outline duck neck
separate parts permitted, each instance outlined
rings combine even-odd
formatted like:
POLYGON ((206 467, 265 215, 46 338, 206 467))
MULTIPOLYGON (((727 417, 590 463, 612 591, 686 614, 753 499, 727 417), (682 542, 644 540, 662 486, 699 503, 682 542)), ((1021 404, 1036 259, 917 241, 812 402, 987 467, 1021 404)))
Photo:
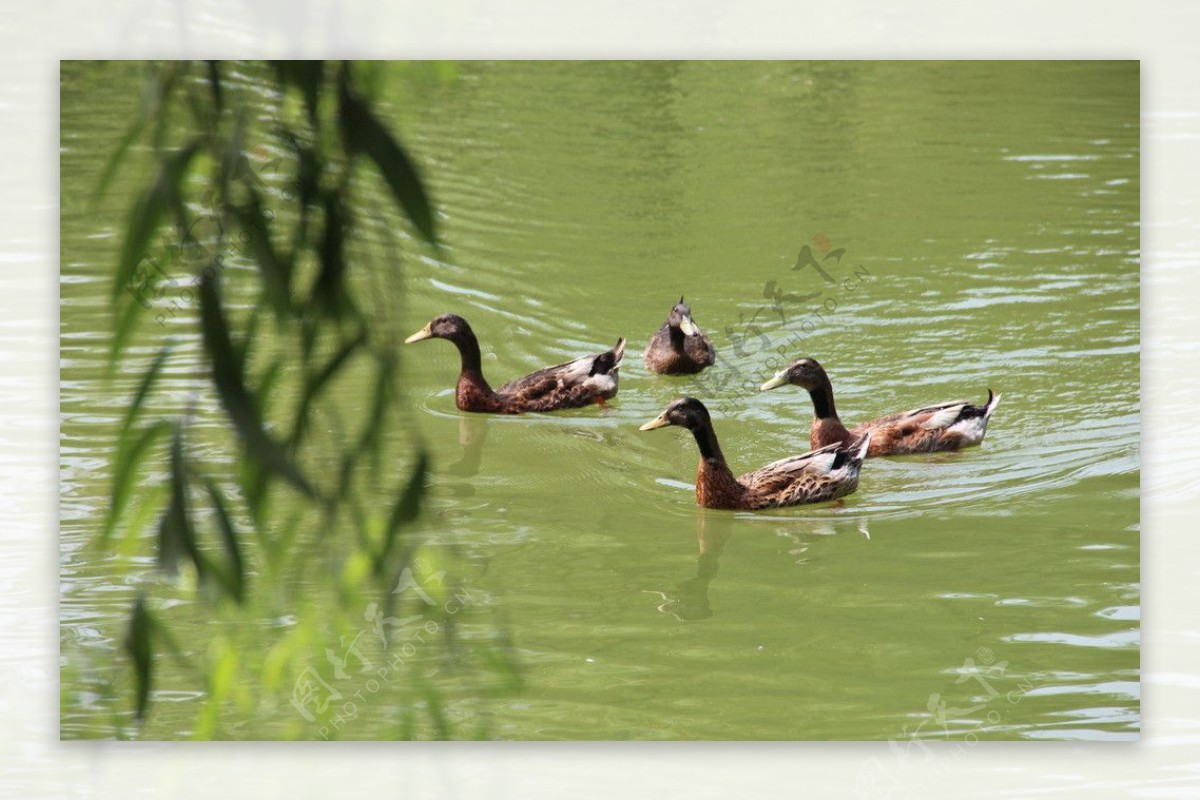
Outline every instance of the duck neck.
POLYGON ((813 405, 814 415, 817 419, 824 420, 830 419, 834 420, 838 419, 832 387, 827 377, 813 388, 808 391, 813 405))
POLYGON ((814 410, 814 417, 810 430, 810 444, 815 449, 839 442, 849 443, 850 434, 837 415, 831 384, 825 377, 818 385, 809 391, 814 410))
POLYGON ((678 353, 684 353, 686 335, 680 327, 668 324, 667 327, 669 339, 672 349, 678 353))
POLYGON ((696 478, 696 492, 699 505, 711 508, 736 508, 747 489, 738 482, 728 466, 710 424, 692 431, 701 452, 696 478))
POLYGON ((492 389, 482 374, 481 357, 481 350, 477 339, 472 330, 468 328, 460 332, 451 340, 455 345, 460 353, 461 361, 459 384, 467 383, 492 395, 492 389))
POLYGON ((702 459, 719 463, 725 466, 725 460, 716 436, 711 424, 695 428, 692 432, 700 451, 702 459))

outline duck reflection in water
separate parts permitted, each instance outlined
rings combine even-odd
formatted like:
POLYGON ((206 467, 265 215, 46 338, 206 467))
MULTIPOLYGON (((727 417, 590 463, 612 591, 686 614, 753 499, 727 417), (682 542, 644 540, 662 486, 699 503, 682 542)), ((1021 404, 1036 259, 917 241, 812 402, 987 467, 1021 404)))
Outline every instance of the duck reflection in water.
POLYGON ((735 523, 753 526, 766 522, 774 526, 776 535, 793 540, 795 547, 789 548, 788 553, 798 565, 809 562, 810 538, 854 533, 870 541, 868 518, 833 519, 774 520, 757 516, 750 518, 730 514, 724 511, 699 509, 697 513, 696 526, 698 553, 695 576, 680 582, 672 591, 645 591, 659 596, 662 600, 656 607, 657 611, 671 616, 681 623, 704 620, 714 615, 709 595, 709 588, 719 569, 719 560, 732 536, 735 523))
POLYGON ((699 551, 695 576, 680 582, 673 591, 657 593, 663 601, 656 607, 658 611, 670 615, 680 622, 686 622, 707 619, 713 615, 709 597, 709 585, 718 572, 719 558, 731 536, 734 518, 731 514, 701 510, 696 513, 696 533, 699 551))
POLYGON ((795 545, 788 552, 798 566, 809 562, 809 552, 813 543, 812 537, 827 537, 839 534, 848 535, 853 531, 867 541, 871 540, 867 517, 861 517, 852 519, 796 521, 791 525, 776 528, 776 535, 790 539, 795 545))
MULTIPOLYGON (((480 473, 482 460, 491 420, 485 416, 464 416, 459 419, 458 443, 463 447, 459 459, 444 469, 444 475, 472 479, 480 473)), ((457 497, 472 497, 477 490, 469 480, 448 485, 449 492, 457 497)))

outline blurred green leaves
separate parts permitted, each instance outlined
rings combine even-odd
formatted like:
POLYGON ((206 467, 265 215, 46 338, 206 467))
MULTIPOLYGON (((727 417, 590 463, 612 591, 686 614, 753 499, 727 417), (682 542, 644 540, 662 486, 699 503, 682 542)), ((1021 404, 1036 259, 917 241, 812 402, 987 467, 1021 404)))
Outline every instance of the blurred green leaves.
POLYGON ((216 270, 206 270, 201 279, 200 290, 201 326, 204 346, 210 360, 212 382, 231 422, 250 456, 268 471, 279 476, 310 498, 315 498, 317 493, 288 455, 286 451, 267 434, 259 414, 259 409, 244 381, 244 363, 233 345, 228 324, 221 304, 216 270))
POLYGON ((338 89, 341 131, 350 151, 356 153, 365 153, 379 169, 397 202, 425 240, 433 245, 437 243, 432 208, 414 164, 400 145, 374 113, 369 104, 359 97, 352 86, 349 65, 344 65, 339 74, 338 89))
POLYGON ((199 554, 190 510, 187 461, 184 455, 182 427, 177 423, 172 440, 170 454, 170 502, 159 523, 158 547, 157 557, 160 568, 172 573, 178 569, 179 562, 186 556, 195 567, 200 578, 204 577, 203 562, 199 554))
POLYGON ((219 487, 213 480, 207 479, 205 484, 215 512, 222 544, 228 556, 228 565, 217 564, 214 570, 224 590, 238 603, 242 603, 245 597, 245 570, 241 549, 241 537, 235 527, 227 508, 227 504, 219 487))
POLYGON ((119 431, 118 446, 114 463, 110 505, 106 515, 100 542, 101 547, 106 546, 121 514, 126 507, 134 481, 145 457, 157 440, 170 429, 170 423, 161 419, 143 427, 137 427, 142 408, 163 367, 171 349, 169 345, 160 350, 144 375, 128 408, 119 431))
POLYGON ((413 471, 400 492, 394 505, 385 530, 381 550, 374 558, 374 568, 376 575, 388 575, 390 584, 394 584, 407 560, 399 560, 399 570, 395 559, 398 536, 404 527, 416 520, 420 512, 430 465, 428 454, 423 450, 418 453, 413 471))
POLYGON ((151 615, 147 609, 144 597, 140 595, 135 599, 125 643, 125 647, 135 672, 135 711, 138 719, 144 718, 148 706, 153 677, 153 631, 155 624, 151 615))
POLYGON ((175 211, 178 219, 184 218, 181 183, 192 160, 201 149, 200 140, 192 140, 180 150, 167 156, 160 162, 157 174, 153 182, 138 199, 129 213, 112 290, 112 300, 117 300, 123 291, 131 284, 136 267, 147 254, 152 237, 158 229, 168 211, 175 211))
MULTIPOLYGON (((285 577, 297 574, 343 576, 339 563, 360 564, 382 607, 391 607, 391 589, 420 546, 416 536, 431 472, 430 455, 419 446, 407 471, 395 468, 415 449, 402 441, 403 457, 392 453, 400 410, 393 326, 376 326, 360 299, 366 269, 394 274, 393 263, 371 264, 355 258, 359 164, 368 166, 424 244, 438 247, 434 210, 414 161, 385 123, 376 96, 388 73, 369 64, 278 61, 267 67, 210 62, 157 64, 150 72, 142 107, 102 174, 96 195, 101 198, 119 169, 137 154, 151 157, 150 179, 128 208, 111 288, 113 376, 144 357, 145 319, 152 313, 173 335, 142 370, 117 434, 109 509, 98 544, 145 541, 137 528, 156 518, 155 561, 167 575, 194 575, 211 615, 210 641, 179 648, 172 636, 169 606, 150 613, 151 584, 132 605, 126 642, 137 719, 149 716, 157 663, 166 653, 189 665, 199 657, 209 705, 234 697, 255 661, 245 657, 233 641, 267 614, 299 615, 310 604, 285 577), (198 388, 174 396, 161 392, 181 352, 207 365, 198 388), (276 112, 269 120, 262 113, 262 97, 275 98, 276 112), (247 74, 260 83, 250 92, 247 74)), ((426 705, 439 735, 451 731, 438 703, 435 684, 410 687, 426 705)), ((210 706, 193 727, 198 737, 219 736, 222 717, 210 706)), ((362 610, 319 610, 338 619, 337 629, 362 623, 362 610)), ((317 628, 297 627, 293 636, 310 639, 317 628)))

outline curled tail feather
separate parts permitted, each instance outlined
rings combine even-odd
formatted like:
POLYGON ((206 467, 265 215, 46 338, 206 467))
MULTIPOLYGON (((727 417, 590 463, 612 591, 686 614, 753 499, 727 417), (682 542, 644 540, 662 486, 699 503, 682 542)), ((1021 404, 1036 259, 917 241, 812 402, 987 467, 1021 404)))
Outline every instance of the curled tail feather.
POLYGON ((854 458, 857 461, 861 461, 865 459, 870 447, 871 441, 871 434, 868 430, 862 437, 857 447, 854 458))
POLYGON ((624 337, 620 337, 613 349, 615 360, 615 366, 619 367, 623 358, 626 344, 626 340, 624 337))
POLYGON ((831 469, 838 469, 842 467, 848 462, 856 462, 861 463, 865 459, 870 447, 871 435, 869 431, 843 448, 839 448, 837 456, 832 465, 831 469))
POLYGON ((589 376, 602 375, 613 375, 620 366, 623 357, 626 339, 620 338, 614 348, 597 355, 592 360, 589 376))
POLYGON ((995 393, 989 388, 989 397, 984 407, 984 415, 985 420, 990 418, 1001 398, 1001 393, 995 393))

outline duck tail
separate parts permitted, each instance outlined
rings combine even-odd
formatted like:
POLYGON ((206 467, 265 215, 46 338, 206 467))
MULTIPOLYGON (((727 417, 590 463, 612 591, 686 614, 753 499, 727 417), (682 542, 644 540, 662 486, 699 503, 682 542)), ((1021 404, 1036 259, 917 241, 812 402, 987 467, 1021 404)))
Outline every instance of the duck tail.
POLYGON ((859 442, 852 446, 855 449, 854 454, 854 461, 860 463, 867 457, 871 442, 871 434, 868 430, 861 438, 859 442))
POLYGON ((866 457, 869 450, 871 435, 868 431, 862 435, 859 439, 848 443, 837 443, 818 450, 825 450, 829 448, 837 448, 836 457, 830 469, 839 469, 847 465, 851 468, 859 468, 866 457))
POLYGON ((626 340, 624 337, 620 337, 612 350, 615 362, 614 367, 619 367, 621 363, 624 353, 626 344, 626 340))
POLYGON ((1001 397, 1001 393, 995 393, 989 388, 989 397, 984 407, 984 412, 983 416, 985 420, 989 419, 999 402, 1001 397))
POLYGON ((625 338, 620 338, 612 349, 599 354, 593 357, 589 375, 615 375, 622 362, 626 342, 625 338))

